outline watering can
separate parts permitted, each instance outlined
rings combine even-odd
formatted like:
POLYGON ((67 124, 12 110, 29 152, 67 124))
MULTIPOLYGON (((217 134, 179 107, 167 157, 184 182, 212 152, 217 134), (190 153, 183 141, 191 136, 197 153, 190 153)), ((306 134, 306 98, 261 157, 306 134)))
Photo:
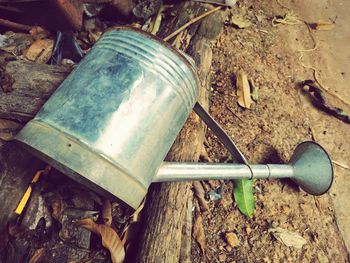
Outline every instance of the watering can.
POLYGON ((109 198, 118 199, 136 209, 144 198, 151 183, 173 181, 219 179, 289 178, 296 182, 303 190, 314 195, 320 195, 328 191, 333 181, 333 169, 331 160, 325 150, 315 142, 304 142, 298 146, 288 164, 249 164, 229 137, 201 106, 197 102, 199 82, 194 63, 189 58, 158 38, 137 29, 122 27, 107 31, 54 93, 34 118, 17 135, 16 140, 31 152, 72 178, 109 198), (193 108, 197 112, 241 163, 237 164, 203 163, 182 163, 162 162, 193 108))

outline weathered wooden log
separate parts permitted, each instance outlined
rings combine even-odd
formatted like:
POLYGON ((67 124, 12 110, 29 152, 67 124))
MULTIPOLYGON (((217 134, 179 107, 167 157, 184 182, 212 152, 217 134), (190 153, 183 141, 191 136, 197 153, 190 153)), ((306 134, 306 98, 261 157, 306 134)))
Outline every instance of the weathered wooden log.
POLYGON ((0 233, 6 230, 6 226, 9 219, 15 216, 14 211, 23 195, 36 171, 45 167, 45 164, 33 156, 19 148, 15 143, 9 142, 0 147, 0 198, 1 202, 0 211, 0 233))
MULTIPOLYGON (((32 118, 41 107, 46 100, 54 91, 66 76, 69 70, 62 67, 35 64, 18 60, 13 60, 9 54, 0 51, 0 118, 6 118, 24 122, 32 118)), ((8 221, 14 214, 14 210, 36 171, 45 167, 44 163, 40 161, 35 157, 24 151, 13 142, 4 143, 0 138, 0 198, 1 202, 0 213, 0 233, 4 231, 8 221)), ((11 135, 18 130, 19 126, 8 128, 6 123, 0 122, 0 134, 8 132, 11 135)))
POLYGON ((0 118, 10 119, 25 122, 33 118, 38 111, 59 85, 66 77, 70 71, 70 69, 63 67, 38 64, 20 60, 6 61, 4 58, 8 56, 2 52, 0 55, 1 66, 0 67, 0 118))
MULTIPOLYGON (((150 188, 144 210, 144 217, 141 238, 138 240, 139 244, 138 254, 135 261, 155 263, 160 262, 191 262, 190 257, 191 242, 192 216, 191 212, 193 196, 191 189, 191 182, 184 182, 182 183, 171 183, 155 184, 150 188)), ((209 43, 217 37, 223 25, 222 13, 218 12, 191 26, 187 32, 193 36, 187 51, 194 59, 197 65, 201 82, 199 102, 206 107, 208 107, 208 92, 210 85, 210 70, 212 59, 212 51, 209 43)), ((202 149, 205 133, 205 126, 197 115, 192 112, 184 127, 178 136, 167 157, 167 161, 198 161, 202 149)), ((203 6, 193 2, 185 2, 177 8, 178 16, 164 25, 160 34, 163 37, 167 35, 194 17, 203 12, 203 6)), ((183 38, 189 39, 188 35, 183 38)))

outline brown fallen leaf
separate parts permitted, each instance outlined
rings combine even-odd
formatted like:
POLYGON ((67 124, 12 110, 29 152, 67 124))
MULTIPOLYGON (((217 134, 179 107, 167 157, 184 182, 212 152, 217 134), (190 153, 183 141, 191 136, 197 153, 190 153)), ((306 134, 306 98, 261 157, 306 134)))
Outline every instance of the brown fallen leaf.
POLYGON ((211 158, 209 157, 208 153, 204 144, 203 145, 203 146, 200 153, 200 160, 206 162, 213 162, 211 158))
POLYGON ((231 23, 237 26, 238 28, 243 29, 251 26, 252 24, 249 20, 241 16, 233 16, 231 19, 231 23))
POLYGON ((102 219, 105 225, 110 226, 111 226, 112 222, 112 208, 110 200, 106 199, 104 199, 102 209, 102 219))
POLYGON ((25 51, 31 46, 34 41, 34 38, 29 34, 19 33, 15 33, 10 31, 10 32, 5 33, 4 35, 6 38, 6 42, 1 45, 0 49, 6 52, 11 53, 17 56, 22 56, 25 51))
POLYGON ((238 99, 238 104, 242 107, 247 108, 249 109, 252 103, 252 101, 250 91, 250 87, 249 83, 248 78, 245 72, 241 70, 241 71, 238 72, 236 80, 237 93, 238 99))
POLYGON ((48 62, 51 57, 54 45, 54 41, 50 39, 38 39, 30 46, 25 55, 28 60, 41 64, 44 64, 48 62))
POLYGON ((28 263, 35 263, 40 262, 45 254, 45 248, 40 248, 36 250, 33 255, 29 260, 28 263))
POLYGON ((205 191, 200 181, 194 181, 193 184, 193 189, 196 197, 198 201, 200 207, 202 211, 208 211, 210 210, 206 200, 205 199, 205 191))
POLYGON ((29 31, 30 35, 32 35, 35 40, 42 39, 48 38, 47 37, 51 34, 43 28, 39 26, 33 26, 31 30, 29 31))
POLYGON ((199 210, 197 209, 196 209, 194 222, 193 229, 193 236, 199 245, 202 252, 205 256, 206 240, 205 234, 204 230, 202 217, 199 210))
POLYGON ((139 233, 140 224, 141 218, 141 212, 144 207, 146 199, 145 197, 140 205, 134 212, 131 216, 130 219, 130 223, 124 228, 122 236, 122 240, 123 244, 125 244, 127 250, 131 241, 135 239, 139 233))
POLYGON ((302 21, 299 17, 292 13, 287 13, 283 16, 277 16, 273 18, 271 22, 272 22, 272 26, 277 27, 275 26, 282 25, 297 25, 302 23, 302 21))
POLYGON ((0 119, 0 140, 9 141, 13 139, 17 132, 21 129, 22 125, 16 122, 8 120, 2 119, 0 119))
POLYGON ((328 31, 334 29, 335 25, 335 23, 331 21, 330 21, 321 20, 317 21, 315 25, 315 29, 321 31, 328 31))
POLYGON ((116 232, 110 226, 101 224, 96 224, 92 219, 88 218, 89 219, 83 219, 76 222, 77 225, 87 229, 88 230, 98 235, 102 238, 102 245, 110 251, 111 257, 113 263, 120 263, 124 262, 125 256, 124 244, 121 240, 116 232))
POLYGON ((44 197, 47 204, 51 209, 52 212, 51 213, 52 217, 58 221, 58 222, 62 223, 63 212, 65 209, 65 204, 63 200, 61 195, 57 192, 49 192, 44 194, 44 197))
POLYGON ((305 239, 299 234, 280 227, 275 227, 277 228, 270 228, 268 231, 268 233, 272 233, 273 236, 279 241, 285 245, 289 247, 293 247, 297 249, 300 249, 307 243, 305 239))

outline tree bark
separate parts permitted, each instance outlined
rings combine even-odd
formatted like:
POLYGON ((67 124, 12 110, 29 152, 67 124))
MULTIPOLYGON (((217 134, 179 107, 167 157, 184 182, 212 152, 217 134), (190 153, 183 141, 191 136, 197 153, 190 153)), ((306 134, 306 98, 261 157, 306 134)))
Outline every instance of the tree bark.
POLYGON ((36 171, 45 168, 45 164, 33 156, 19 148, 14 142, 8 142, 0 147, 0 198, 1 202, 0 211, 0 233, 5 232, 6 225, 10 218, 15 217, 14 211, 23 195, 36 171))
POLYGON ((10 61, 6 61, 7 54, 0 53, 0 59, 1 63, 0 70, 0 118, 16 120, 22 122, 26 122, 32 119, 46 101, 52 94, 69 73, 70 69, 63 67, 46 65, 33 63, 20 60, 10 61))
POLYGON ((0 51, 0 154, 0 198, 1 202, 0 213, 0 233, 4 231, 8 220, 14 215, 14 211, 19 201, 29 184, 36 171, 45 167, 45 164, 30 154, 24 151, 13 142, 4 142, 4 138, 7 140, 18 131, 21 126, 15 125, 15 122, 8 122, 1 119, 2 118, 25 122, 33 118, 37 112, 68 74, 69 70, 65 68, 53 66, 36 64, 19 60, 17 61, 7 53, 0 51))

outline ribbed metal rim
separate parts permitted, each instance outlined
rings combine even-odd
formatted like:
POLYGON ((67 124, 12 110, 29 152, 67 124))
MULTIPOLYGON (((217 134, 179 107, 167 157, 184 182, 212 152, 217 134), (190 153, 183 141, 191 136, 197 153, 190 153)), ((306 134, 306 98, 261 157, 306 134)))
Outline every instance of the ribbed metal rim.
POLYGON ((133 51, 134 52, 145 59, 138 61, 146 63, 151 61, 147 54, 156 57, 156 52, 159 47, 161 57, 159 65, 157 64, 155 70, 160 70, 158 72, 174 86, 184 86, 179 91, 179 95, 186 102, 191 104, 186 105, 191 109, 198 98, 200 81, 194 65, 179 51, 166 42, 159 38, 141 30, 130 27, 114 27, 104 33, 111 35, 109 36, 101 37, 94 47, 98 48, 108 48, 114 45, 118 48, 120 48, 124 51, 126 56, 132 56, 133 51), (150 44, 145 41, 145 43, 135 37, 136 34, 151 40, 154 45, 150 44), (125 34, 113 34, 113 31, 118 32, 118 31, 125 34), (111 40, 119 40, 119 43, 111 42, 111 40), (135 41, 135 44, 131 45, 128 41, 135 41), (128 32, 132 32, 132 34, 127 35, 128 32), (104 46, 104 44, 111 45, 111 46, 104 46), (136 46, 134 51, 132 46, 136 46), (150 48, 148 53, 146 48, 150 48), (169 78, 166 77, 171 73, 169 78), (180 85, 182 81, 184 85, 180 85), (129 44, 130 47, 126 46, 129 44))

